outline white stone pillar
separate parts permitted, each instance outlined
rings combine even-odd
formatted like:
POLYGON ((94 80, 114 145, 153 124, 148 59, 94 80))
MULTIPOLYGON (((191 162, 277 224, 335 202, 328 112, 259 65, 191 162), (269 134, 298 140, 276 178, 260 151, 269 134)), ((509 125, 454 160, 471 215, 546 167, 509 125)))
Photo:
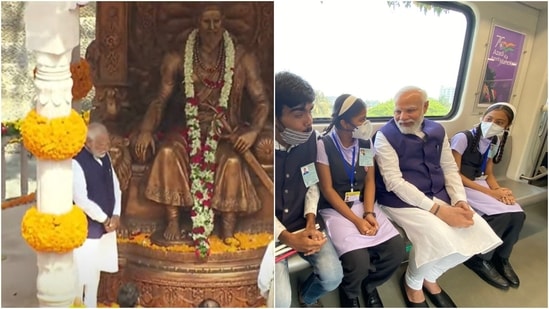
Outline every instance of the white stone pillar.
MULTIPOLYGON (((25 9, 26 44, 28 49, 36 53, 37 69, 35 82, 36 88, 35 107, 38 114, 48 118, 66 116, 70 115, 72 96, 71 92, 72 84, 70 66, 72 49, 79 44, 79 14, 76 2, 27 2, 25 9)), ((76 274, 72 251, 62 254, 37 252, 38 275, 37 280, 37 296, 40 307, 69 307, 74 301, 76 294, 76 274)), ((72 209, 72 173, 71 160, 53 161, 37 159, 37 207, 40 212, 52 214, 64 214, 72 209)))

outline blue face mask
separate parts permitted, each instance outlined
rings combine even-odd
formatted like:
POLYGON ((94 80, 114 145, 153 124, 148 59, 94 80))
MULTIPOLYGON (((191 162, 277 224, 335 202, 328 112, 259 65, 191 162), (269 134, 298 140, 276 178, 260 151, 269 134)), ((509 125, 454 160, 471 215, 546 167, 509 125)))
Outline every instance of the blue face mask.
POLYGON ((296 146, 305 143, 310 137, 313 131, 312 130, 307 132, 296 131, 288 128, 285 128, 280 134, 283 140, 288 144, 292 146, 296 146))

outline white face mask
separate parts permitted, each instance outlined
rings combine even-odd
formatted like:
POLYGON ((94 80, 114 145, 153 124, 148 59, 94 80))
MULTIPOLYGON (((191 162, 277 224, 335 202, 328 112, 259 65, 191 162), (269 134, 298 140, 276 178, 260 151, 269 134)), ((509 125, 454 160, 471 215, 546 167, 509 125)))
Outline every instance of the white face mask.
POLYGON ((366 120, 363 124, 355 128, 352 133, 352 137, 354 138, 367 140, 370 139, 371 134, 372 130, 372 126, 370 121, 366 120))
POLYGON ((481 122, 481 126, 482 134, 484 138, 491 138, 491 137, 499 135, 503 133, 505 129, 502 127, 492 122, 483 122, 485 121, 481 122))

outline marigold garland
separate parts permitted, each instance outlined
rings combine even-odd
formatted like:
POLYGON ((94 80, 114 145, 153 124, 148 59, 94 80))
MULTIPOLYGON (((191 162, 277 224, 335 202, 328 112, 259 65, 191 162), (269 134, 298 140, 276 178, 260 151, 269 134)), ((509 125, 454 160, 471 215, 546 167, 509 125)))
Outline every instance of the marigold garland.
POLYGON ((2 202, 2 210, 3 210, 17 206, 27 204, 36 200, 36 193, 34 192, 27 195, 15 198, 2 202))
MULTIPOLYGON (((120 308, 120 307, 117 303, 113 302, 109 304, 102 303, 98 303, 98 308, 120 308)), ((142 307, 140 306, 135 306, 138 307, 142 307)))
POLYGON ((81 150, 85 143, 87 128, 83 118, 73 109, 69 116, 49 119, 38 114, 35 110, 31 110, 25 118, 21 127, 21 131, 24 145, 33 155, 40 159, 53 160, 63 160, 72 158, 81 150))
POLYGON ((79 297, 76 297, 74 301, 73 300, 73 304, 68 308, 86 308, 86 307, 83 302, 79 297))
POLYGON ((90 72, 90 66, 88 62, 84 58, 80 58, 80 60, 78 63, 74 63, 70 65, 70 69, 73 81, 72 94, 74 102, 80 100, 87 96, 87 95, 93 86, 92 80, 90 72))
MULTIPOLYGON (((269 233, 259 233, 255 234, 243 233, 235 233, 235 238, 239 241, 240 245, 234 244, 228 245, 218 237, 213 235, 207 238, 210 245, 210 254, 220 254, 230 252, 234 252, 246 250, 251 250, 261 248, 267 246, 269 242, 273 239, 273 235, 269 233)), ((152 243, 149 237, 151 235, 143 232, 128 238, 118 238, 118 243, 127 243, 136 244, 150 249, 168 252, 174 252, 191 253, 196 250, 194 246, 182 245, 159 246, 152 243)))
MULTIPOLYGON (((3 137, 12 137, 7 143, 8 144, 14 143, 18 143, 22 142, 21 131, 21 126, 23 122, 23 119, 15 119, 17 120, 2 122, 1 125, 1 133, 3 137)), ((90 121, 91 110, 85 110, 81 112, 81 115, 87 127, 90 121)))
POLYGON ((87 237, 87 223, 86 216, 82 210, 74 204, 71 211, 60 215, 56 215, 39 212, 36 206, 29 208, 22 219, 21 232, 24 239, 30 247, 39 252, 47 252, 66 253, 82 245, 87 237))

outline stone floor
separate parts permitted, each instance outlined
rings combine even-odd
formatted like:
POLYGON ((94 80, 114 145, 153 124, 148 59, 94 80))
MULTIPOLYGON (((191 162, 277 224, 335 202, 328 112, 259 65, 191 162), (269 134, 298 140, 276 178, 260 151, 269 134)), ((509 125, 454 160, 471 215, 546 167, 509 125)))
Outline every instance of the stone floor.
POLYGON ((2 262, 1 272, 2 294, 1 307, 38 307, 38 301, 36 297, 36 279, 37 275, 36 256, 35 252, 24 242, 20 232, 20 226, 21 220, 25 212, 31 205, 21 206, 2 211, 2 256, 6 258, 2 262))
MULTIPOLYGON (((20 226, 21 220, 25 212, 31 205, 21 205, 1 212, 1 236, 2 242, 1 251, 2 255, 1 272, 2 294, 1 307, 38 307, 38 301, 36 297, 36 278, 37 274, 36 257, 35 253, 24 241, 20 232, 20 226)), ((6 164, 5 169, 1 172, 6 174, 6 199, 21 196, 20 183, 20 158, 19 153, 11 152, 6 152, 6 164)), ((28 193, 36 191, 36 160, 31 158, 28 162, 29 166, 29 172, 28 193)))

